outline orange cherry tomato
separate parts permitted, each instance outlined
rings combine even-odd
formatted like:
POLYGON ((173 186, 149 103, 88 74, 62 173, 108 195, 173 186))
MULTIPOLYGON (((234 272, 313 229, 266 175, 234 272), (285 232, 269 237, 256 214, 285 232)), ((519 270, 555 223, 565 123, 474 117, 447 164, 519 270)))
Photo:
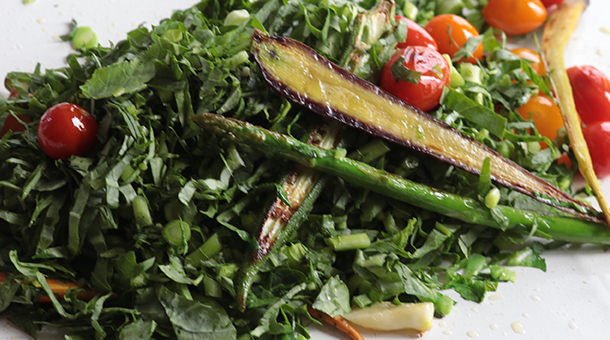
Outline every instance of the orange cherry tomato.
POLYGON ((557 164, 565 164, 567 168, 572 169, 572 163, 567 153, 565 152, 563 152, 561 156, 557 159, 557 164))
POLYGON ((544 76, 546 75, 546 68, 540 54, 530 49, 526 48, 518 48, 511 50, 512 53, 526 60, 530 61, 530 65, 535 72, 539 75, 544 76))
MULTIPOLYGON (((434 39, 438 46, 439 53, 447 54, 452 58, 463 45, 467 42, 469 38, 478 36, 479 33, 474 26, 465 19, 459 16, 451 14, 443 14, 433 18, 426 24, 425 29, 434 39)), ((480 43, 474 52, 472 57, 465 60, 470 63, 475 63, 483 57, 483 47, 480 43)))
POLYGON ((586 124, 603 121, 610 121, 610 81, 606 75, 593 66, 576 66, 568 68, 567 72, 573 92, 574 99, 577 111, 583 123, 586 124))
MULTIPOLYGON (((557 137, 557 130, 564 126, 563 119, 559 108, 552 99, 543 94, 532 96, 528 102, 516 110, 524 119, 532 120, 536 128, 541 135, 553 140, 557 137)), ((540 142, 543 149, 547 147, 546 143, 540 142)))
POLYGON ((438 50, 437 44, 433 37, 422 27, 415 22, 405 17, 396 15, 394 19, 403 21, 407 23, 407 36, 405 42, 400 42, 397 44, 397 48, 403 48, 407 46, 425 46, 433 49, 438 50))
POLYGON ((450 78, 450 67, 446 60, 440 53, 433 49, 421 46, 408 46, 403 49, 398 50, 389 60, 383 68, 381 74, 381 87, 389 93, 414 106, 424 111, 428 111, 438 106, 442 94, 443 88, 449 84, 450 78), (404 58, 403 64, 405 68, 412 71, 421 73, 420 79, 416 84, 403 80, 396 80, 391 68, 401 57, 404 58))
POLYGON ((538 0, 489 0, 486 6, 482 8, 482 13, 487 23, 493 27, 501 30, 510 36, 525 34, 533 31, 540 27, 545 21, 547 17, 547 12, 545 6, 538 0))

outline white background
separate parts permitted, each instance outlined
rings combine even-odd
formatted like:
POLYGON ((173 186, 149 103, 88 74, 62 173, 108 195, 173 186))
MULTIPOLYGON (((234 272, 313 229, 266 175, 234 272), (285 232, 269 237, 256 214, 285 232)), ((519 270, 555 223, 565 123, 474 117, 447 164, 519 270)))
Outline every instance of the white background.
MULTIPOLYGON (((517 283, 500 284, 497 292, 489 294, 481 305, 465 301, 455 294, 449 293, 458 303, 447 317, 435 320, 432 329, 423 335, 424 340, 453 339, 591 339, 610 339, 610 255, 602 247, 594 246, 572 247, 546 253, 547 272, 525 268, 515 268, 518 275, 517 283), (511 326, 520 322, 525 332, 517 333, 511 326)), ((196 0, 106 0, 102 1, 52 0, 37 0, 34 4, 24 5, 21 0, 0 0, 0 80, 10 71, 32 71, 38 61, 45 68, 63 67, 65 58, 71 51, 69 44, 59 40, 58 36, 69 33, 69 24, 73 18, 82 26, 91 26, 97 34, 102 45, 110 46, 109 42, 125 39, 125 33, 141 24, 149 26, 170 15, 173 9, 184 9, 194 4, 196 0)), ((592 64, 610 76, 610 34, 602 31, 610 29, 610 0, 592 0, 566 52, 566 66, 592 64)), ((0 319, 0 340, 30 339, 5 320, 0 319)), ((387 334, 362 332, 367 339, 400 339, 416 337, 414 333, 402 332, 387 334)), ((345 336, 328 329, 314 328, 312 334, 314 339, 345 339, 345 336)), ((604 183, 605 195, 610 198, 610 180, 604 183)), ((8 94, 2 86, 0 93, 8 94)), ((45 338, 59 338, 50 335, 45 338)))

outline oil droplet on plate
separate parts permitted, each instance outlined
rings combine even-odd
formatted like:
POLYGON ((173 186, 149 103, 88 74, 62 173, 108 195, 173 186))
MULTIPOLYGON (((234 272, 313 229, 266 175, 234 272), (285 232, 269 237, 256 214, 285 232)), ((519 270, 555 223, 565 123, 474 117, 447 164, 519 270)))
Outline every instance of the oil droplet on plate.
POLYGON ((499 328, 499 326, 497 324, 493 323, 489 325, 490 329, 493 330, 498 330, 499 328))
POLYGON ((449 330, 446 330, 442 332, 442 334, 447 335, 452 335, 453 333, 453 332, 449 330))
POLYGON ((572 322, 570 322, 569 325, 570 328, 574 330, 577 329, 578 329, 578 327, 576 323, 572 322))
POLYGON ((479 333, 475 331, 472 330, 467 332, 467 336, 471 338, 475 338, 479 337, 479 333))
POLYGON ((500 300, 504 298, 504 296, 500 294, 494 294, 489 297, 489 300, 500 300))
POLYGON ((530 315, 527 313, 525 311, 522 315, 524 316, 522 317, 528 318, 530 315))
POLYGON ((440 326, 438 327, 442 327, 446 326, 446 322, 444 321, 440 321, 438 325, 440 326))
POLYGON ((37 21, 37 23, 42 24, 46 23, 46 19, 44 18, 38 18, 37 21))
POLYGON ((525 327, 522 323, 517 321, 518 322, 513 322, 511 325, 511 327, 515 333, 519 334, 523 334, 526 332, 525 327))
POLYGON ((479 313, 479 311, 476 307, 472 307, 471 310, 476 313, 479 313))
POLYGON ((532 295, 531 298, 533 301, 538 302, 541 300, 538 296, 536 296, 532 295))

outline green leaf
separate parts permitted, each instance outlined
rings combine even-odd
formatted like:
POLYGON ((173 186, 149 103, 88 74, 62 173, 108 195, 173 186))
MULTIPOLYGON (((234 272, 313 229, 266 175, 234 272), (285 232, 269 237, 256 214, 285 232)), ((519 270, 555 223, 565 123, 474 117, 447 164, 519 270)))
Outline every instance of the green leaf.
POLYGON ((502 138, 504 134, 507 120, 492 110, 478 103, 459 92, 453 89, 445 88, 441 99, 441 103, 446 110, 452 110, 457 112, 466 119, 481 128, 485 128, 491 133, 498 137, 502 138))
POLYGON ((175 293, 163 286, 158 288, 157 297, 164 308, 178 340, 191 340, 208 339, 229 340, 236 339, 236 330, 223 308, 216 304, 190 300, 175 293))
POLYGON ((405 58, 401 56, 391 65, 391 71, 394 77, 396 82, 401 81, 408 82, 412 84, 417 85, 421 79, 422 73, 411 69, 405 66, 404 61, 405 63, 405 58))
POLYGON ((539 253, 535 251, 532 247, 527 247, 510 255, 506 260, 506 266, 523 266, 537 268, 546 271, 546 264, 545 260, 541 257, 539 253))
POLYGON ((476 281, 466 277, 458 275, 447 285, 447 288, 452 288, 461 295, 460 296, 466 300, 477 302, 482 302, 487 291, 485 283, 480 281, 476 281))
POLYGON ((350 301, 350 295, 349 290, 343 281, 341 281, 338 276, 334 276, 325 283, 312 305, 314 309, 325 313, 333 317, 351 312, 350 301))
POLYGON ((110 65, 106 67, 95 70, 91 78, 84 83, 80 88, 88 97, 95 99, 111 98, 140 91, 146 88, 146 83, 150 81, 155 75, 155 67, 153 61, 145 57, 141 57, 130 61, 126 61, 110 65))
POLYGON ((287 304, 295 295, 301 292, 306 289, 308 283, 302 283, 291 288, 285 295, 278 299, 274 303, 270 305, 266 311, 260 319, 259 324, 251 333, 254 337, 259 337, 268 331, 269 329, 276 321, 275 321, 283 305, 287 304))
POLYGON ((154 320, 146 321, 139 319, 134 322, 132 322, 122 327, 119 334, 119 340, 147 340, 151 339, 156 328, 157 324, 154 320))
POLYGON ((484 161, 482 166, 480 176, 479 174, 478 192, 481 197, 485 197, 489 190, 492 184, 491 179, 491 160, 488 156, 484 161))

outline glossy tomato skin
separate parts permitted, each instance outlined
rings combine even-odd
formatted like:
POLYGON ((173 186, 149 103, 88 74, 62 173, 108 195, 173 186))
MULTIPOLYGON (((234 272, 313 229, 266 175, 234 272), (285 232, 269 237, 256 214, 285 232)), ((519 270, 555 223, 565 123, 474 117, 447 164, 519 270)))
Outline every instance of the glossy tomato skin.
MULTIPOLYGON (((473 25, 465 19, 459 16, 451 14, 444 14, 433 17, 426 25, 425 29, 434 39, 437 44, 439 53, 448 54, 452 59, 458 51, 468 40, 469 38, 478 36, 480 34, 473 25)), ((473 63, 483 58, 483 45, 479 44, 472 56, 465 61, 473 63)))
MULTIPOLYGON (((0 138, 4 136, 8 131, 16 132, 20 132, 25 131, 26 127, 21 123, 12 115, 8 115, 0 132, 0 138)), ((30 123, 31 119, 28 115, 16 115, 20 120, 26 123, 30 123)), ((18 97, 18 92, 14 89, 9 93, 9 98, 14 98, 18 97)))
POLYGON ((85 156, 96 143, 96 135, 98 128, 97 122, 88 112, 78 105, 70 103, 60 103, 48 109, 40 120, 37 131, 39 144, 44 152, 51 158, 66 160, 72 155, 85 156))
POLYGON ((482 13, 487 23, 493 27, 501 30, 510 36, 526 34, 535 30, 541 26, 545 21, 547 17, 547 12, 545 7, 540 0, 489 0, 486 6, 482 9, 482 13))
POLYGON ((595 122, 610 121, 610 81, 606 75, 593 66, 576 66, 568 68, 567 72, 573 92, 574 99, 577 111, 584 124, 589 124, 595 122))
POLYGON ((397 51, 389 60, 383 68, 381 74, 381 87, 388 92, 406 102, 424 111, 428 111, 438 106, 443 89, 443 87, 449 84, 450 76, 450 68, 446 60, 440 53, 433 49, 421 46, 408 46, 397 51), (405 58, 403 64, 407 68, 422 74, 418 84, 414 84, 403 80, 396 81, 391 69, 392 65, 401 57, 405 58))
MULTIPOLYGON (((8 131, 17 132, 21 132, 26 130, 26 126, 21 123, 12 115, 8 115, 0 132, 0 138, 4 136, 8 131)), ((28 115, 16 115, 20 120, 26 123, 30 123, 31 119, 28 115)))
POLYGON ((593 162, 593 167, 598 178, 608 177, 610 173, 610 122, 594 122, 583 126, 582 131, 588 146, 589 151, 593 162))
POLYGON ((422 27, 415 22, 405 17, 396 15, 395 20, 399 20, 403 21, 407 23, 407 36, 405 42, 401 42, 397 44, 397 48, 403 48, 407 46, 425 46, 433 49, 438 50, 437 44, 433 37, 422 27))
POLYGON ((542 76, 546 76, 546 68, 540 54, 530 49, 526 48, 517 48, 510 51, 513 52, 512 53, 524 59, 528 60, 531 67, 537 74, 542 76))
MULTIPOLYGON (((541 135, 553 140, 557 137, 557 132, 564 124, 560 109, 552 99, 543 94, 532 96, 528 102, 516 110, 524 119, 531 119, 541 135)), ((542 149, 547 147, 546 143, 541 142, 542 149)))
POLYGON ((546 8, 550 8, 551 6, 558 5, 564 2, 566 0, 541 0, 541 1, 546 8))

